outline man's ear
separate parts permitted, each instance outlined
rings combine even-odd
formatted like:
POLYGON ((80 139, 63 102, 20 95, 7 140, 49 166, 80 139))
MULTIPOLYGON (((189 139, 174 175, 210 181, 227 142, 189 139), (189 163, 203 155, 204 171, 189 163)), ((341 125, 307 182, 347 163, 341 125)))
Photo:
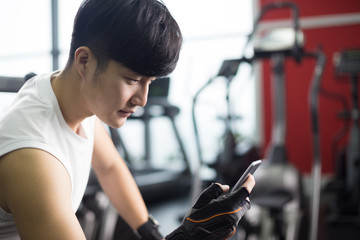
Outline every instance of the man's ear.
POLYGON ((88 71, 92 71, 92 66, 93 64, 96 68, 96 63, 95 58, 91 51, 88 47, 83 46, 81 47, 80 47, 75 51, 74 62, 76 69, 80 76, 84 77, 90 72, 88 71))

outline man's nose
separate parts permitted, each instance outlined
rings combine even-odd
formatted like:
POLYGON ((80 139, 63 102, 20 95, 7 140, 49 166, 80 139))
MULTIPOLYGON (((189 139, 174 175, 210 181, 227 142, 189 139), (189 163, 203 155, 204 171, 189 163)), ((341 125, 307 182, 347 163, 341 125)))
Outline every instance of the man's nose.
POLYGON ((146 105, 148 97, 149 86, 143 86, 138 90, 131 100, 131 102, 132 104, 137 106, 144 107, 146 105))

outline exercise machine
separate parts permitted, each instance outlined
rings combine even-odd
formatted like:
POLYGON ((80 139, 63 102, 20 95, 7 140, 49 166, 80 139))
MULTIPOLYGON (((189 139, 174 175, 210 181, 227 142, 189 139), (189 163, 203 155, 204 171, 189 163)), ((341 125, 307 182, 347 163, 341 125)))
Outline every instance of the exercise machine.
MULTIPOLYGON (((266 59, 270 59, 272 67, 272 86, 273 114, 272 137, 271 142, 267 148, 265 155, 266 160, 255 174, 257 184, 252 193, 252 202, 259 206, 263 214, 260 220, 260 226, 252 227, 248 223, 244 223, 246 235, 257 234, 260 239, 267 239, 272 237, 278 239, 297 239, 303 214, 304 199, 300 173, 291 163, 288 159, 285 146, 286 123, 285 100, 286 84, 284 70, 284 63, 286 59, 293 59, 298 63, 308 58, 316 60, 310 93, 310 111, 312 119, 312 127, 314 142, 313 179, 314 183, 313 194, 311 201, 312 210, 311 229, 312 235, 317 232, 317 224, 320 189, 321 167, 321 162, 319 153, 318 120, 317 116, 319 87, 325 63, 325 57, 320 50, 309 52, 304 50, 304 37, 299 28, 299 15, 297 6, 291 2, 267 4, 262 9, 254 25, 254 30, 249 36, 247 45, 253 44, 253 57, 245 57, 224 61, 218 75, 231 79, 237 73, 239 64, 250 63, 266 59), (259 37, 256 34, 260 21, 267 12, 287 7, 293 14, 293 28, 274 29, 259 37)), ((210 79, 208 85, 214 80, 210 79)))
MULTIPOLYGON (((164 195, 177 195, 182 193, 189 188, 192 174, 188 157, 180 134, 176 124, 176 116, 180 113, 180 109, 176 106, 172 105, 168 100, 168 96, 170 83, 170 76, 158 79, 152 83, 150 87, 148 101, 146 105, 139 114, 133 114, 127 121, 140 121, 144 126, 144 147, 145 147, 143 164, 137 166, 134 159, 130 153, 123 140, 119 131, 114 129, 110 128, 110 134, 115 145, 119 151, 123 153, 124 158, 127 162, 129 167, 132 172, 145 201, 149 202, 163 199, 164 195), (150 127, 151 121, 162 116, 170 122, 179 151, 182 165, 177 168, 172 168, 168 166, 154 166, 151 161, 152 155, 152 144, 151 135, 156 133, 152 132, 150 127)), ((166 148, 166 144, 164 144, 163 148, 166 148)))
POLYGON ((0 92, 10 92, 14 93, 18 92, 24 83, 24 78, 14 77, 12 77, 0 76, 0 92))
POLYGON ((232 113, 231 108, 231 101, 230 90, 240 62, 245 62, 251 65, 251 59, 244 58, 240 60, 225 60, 216 76, 208 80, 208 82, 197 91, 193 99, 192 110, 192 117, 196 143, 199 162, 194 174, 194 180, 192 194, 192 202, 194 202, 204 186, 204 179, 200 176, 201 168, 210 168, 215 170, 216 174, 215 179, 211 179, 211 181, 218 181, 231 186, 235 184, 238 179, 240 173, 244 171, 252 161, 259 159, 260 155, 259 150, 256 145, 247 139, 239 136, 234 127, 236 121, 241 121, 241 117, 232 113), (217 79, 225 80, 225 87, 226 115, 223 117, 219 117, 224 123, 224 130, 221 139, 222 139, 220 147, 214 163, 206 163, 203 156, 198 124, 196 113, 197 102, 201 93, 217 79))
POLYGON ((350 106, 341 113, 340 115, 345 124, 344 133, 348 134, 347 144, 343 152, 337 155, 336 164, 337 170, 335 179, 328 188, 332 190, 335 194, 334 206, 330 208, 330 214, 327 220, 330 223, 341 223, 360 224, 360 135, 359 122, 360 116, 358 87, 359 89, 360 57, 360 49, 356 48, 351 49, 346 49, 341 52, 334 55, 334 65, 336 72, 338 82, 342 83, 349 84, 350 88, 350 106))
POLYGON ((269 160, 259 170, 256 174, 257 186, 254 192, 253 201, 266 209, 273 217, 273 221, 268 230, 263 232, 261 238, 267 238, 271 235, 280 239, 297 239, 299 234, 304 207, 304 197, 300 173, 289 161, 287 155, 285 145, 286 122, 285 113, 286 102, 285 97, 286 88, 285 90, 284 60, 288 58, 294 60, 299 63, 307 59, 312 59, 316 60, 311 86, 309 93, 309 105, 313 140, 314 152, 312 171, 313 190, 310 203, 311 209, 310 239, 316 239, 317 227, 319 211, 321 168, 320 147, 318 114, 318 96, 325 63, 325 57, 321 50, 311 51, 304 50, 304 37, 299 27, 298 17, 299 17, 297 6, 292 3, 277 3, 264 6, 259 19, 269 10, 283 8, 290 8, 293 13, 293 29, 276 29, 271 31, 254 44, 254 57, 258 59, 270 58, 272 66, 273 77, 273 90, 272 94, 274 111, 273 115, 272 138, 271 142, 267 149, 265 158, 269 160))
POLYGON ((257 183, 252 195, 252 202, 261 207, 260 239, 267 239, 271 237, 278 239, 297 239, 300 227, 301 220, 303 213, 303 191, 301 181, 301 174, 291 163, 288 158, 285 145, 286 139, 286 101, 285 97, 286 89, 286 84, 284 64, 286 59, 292 59, 299 63, 302 59, 304 40, 303 34, 300 30, 298 21, 299 15, 297 6, 292 3, 277 3, 264 6, 255 25, 255 31, 264 15, 270 11, 286 8, 292 10, 293 24, 292 28, 275 29, 267 32, 264 36, 254 38, 254 58, 258 60, 266 59, 270 59, 272 70, 272 104, 273 108, 272 133, 272 139, 266 150, 265 157, 266 160, 255 175, 257 183))
POLYGON ((212 168, 216 170, 216 179, 226 184, 234 185, 238 179, 238 173, 244 171, 251 162, 259 158, 259 153, 257 147, 248 140, 236 135, 239 135, 233 127, 236 121, 241 121, 241 117, 233 114, 231 110, 230 95, 231 84, 235 76, 234 72, 226 71, 227 65, 226 60, 223 67, 219 72, 216 77, 211 79, 208 83, 197 92, 193 100, 192 115, 193 123, 197 145, 198 157, 200 160, 200 165, 207 165, 203 158, 196 115, 195 110, 198 98, 201 92, 212 83, 215 78, 219 78, 225 79, 225 87, 226 93, 225 97, 226 103, 226 115, 218 118, 224 122, 224 132, 221 137, 222 141, 221 147, 214 163, 208 165, 212 168))

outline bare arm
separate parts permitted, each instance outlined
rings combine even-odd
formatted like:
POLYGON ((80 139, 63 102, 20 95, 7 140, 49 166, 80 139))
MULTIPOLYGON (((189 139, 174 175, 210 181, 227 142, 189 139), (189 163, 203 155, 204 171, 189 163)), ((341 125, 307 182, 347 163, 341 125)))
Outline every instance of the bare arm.
POLYGON ((109 135, 104 128, 99 120, 96 120, 93 160, 92 165, 102 187, 112 203, 119 213, 134 230, 143 224, 148 220, 148 212, 139 190, 127 166, 116 149, 109 135))
POLYGON ((3 156, 0 160, 0 191, 2 202, 2 207, 12 213, 21 238, 27 240, 37 239, 35 240, 49 239, 60 240, 85 239, 84 235, 71 206, 71 185, 69 176, 65 168, 58 160, 48 153, 37 149, 20 149, 3 156))

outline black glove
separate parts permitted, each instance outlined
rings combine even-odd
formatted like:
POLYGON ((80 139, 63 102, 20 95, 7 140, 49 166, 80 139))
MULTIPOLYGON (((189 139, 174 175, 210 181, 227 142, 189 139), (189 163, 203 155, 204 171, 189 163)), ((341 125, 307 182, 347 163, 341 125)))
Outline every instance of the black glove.
POLYGON ((228 194, 222 194, 223 192, 220 186, 216 184, 212 184, 211 186, 204 190, 192 208, 187 214, 184 219, 181 226, 168 235, 165 239, 170 240, 221 240, 226 239, 235 234, 236 228, 240 220, 246 211, 250 209, 250 202, 245 199, 249 196, 249 194, 245 187, 228 194))
POLYGON ((162 240, 163 238, 159 231, 159 225, 155 218, 153 218, 150 214, 148 221, 137 229, 138 234, 140 235, 140 239, 143 240, 162 240))

